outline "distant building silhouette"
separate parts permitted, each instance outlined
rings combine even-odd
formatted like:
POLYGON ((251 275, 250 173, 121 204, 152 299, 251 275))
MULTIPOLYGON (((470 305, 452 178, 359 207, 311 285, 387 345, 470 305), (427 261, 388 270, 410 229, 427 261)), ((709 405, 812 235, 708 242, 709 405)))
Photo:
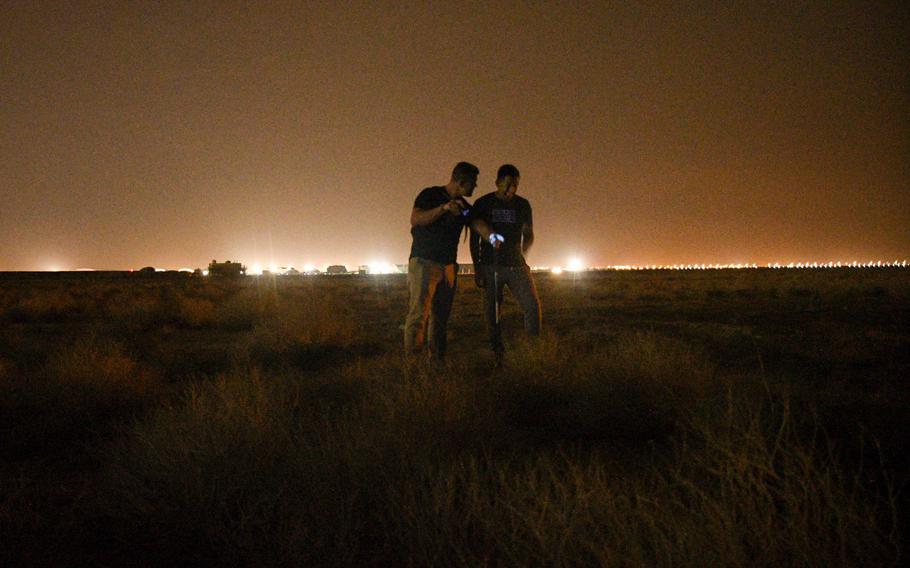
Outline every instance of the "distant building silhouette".
POLYGON ((332 265, 327 267, 326 272, 328 274, 347 274, 347 268, 343 265, 332 265))
POLYGON ((239 277, 245 274, 246 268, 240 263, 231 262, 230 260, 220 263, 213 259, 208 267, 208 272, 209 276, 224 277, 234 278, 239 277))

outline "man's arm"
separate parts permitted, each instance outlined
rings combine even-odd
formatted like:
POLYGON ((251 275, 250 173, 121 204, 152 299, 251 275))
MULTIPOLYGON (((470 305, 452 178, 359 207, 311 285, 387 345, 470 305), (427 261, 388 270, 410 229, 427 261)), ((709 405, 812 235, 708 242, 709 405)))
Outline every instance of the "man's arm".
POLYGON ((478 232, 471 227, 469 238, 470 252, 472 261, 475 266, 480 262, 480 254, 482 241, 481 240, 482 238, 478 232))
POLYGON ((423 226, 431 224, 437 220, 448 212, 454 211, 460 215, 461 208, 457 201, 452 200, 442 205, 426 210, 415 207, 412 210, 410 221, 412 227, 417 226, 423 226))
POLYGON ((528 251, 531 247, 534 241, 534 234, 532 225, 529 223, 524 223, 522 226, 522 254, 526 255, 528 251))
POLYGON ((478 219, 471 222, 471 227, 474 232, 475 230, 483 240, 488 240, 492 230, 491 226, 485 221, 481 219, 478 219))

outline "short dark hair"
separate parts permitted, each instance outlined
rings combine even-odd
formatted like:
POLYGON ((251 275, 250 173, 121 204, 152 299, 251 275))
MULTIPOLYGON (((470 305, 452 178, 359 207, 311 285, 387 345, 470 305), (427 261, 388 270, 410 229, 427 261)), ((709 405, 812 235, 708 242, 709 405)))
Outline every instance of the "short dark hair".
POLYGON ((496 180, 497 182, 506 177, 510 176, 514 178, 520 177, 519 170, 514 165, 510 164, 504 164, 498 169, 497 176, 496 180))
POLYGON ((479 174, 479 168, 471 163, 465 162, 460 162, 453 168, 451 179, 457 183, 461 183, 467 181, 476 181, 479 174))

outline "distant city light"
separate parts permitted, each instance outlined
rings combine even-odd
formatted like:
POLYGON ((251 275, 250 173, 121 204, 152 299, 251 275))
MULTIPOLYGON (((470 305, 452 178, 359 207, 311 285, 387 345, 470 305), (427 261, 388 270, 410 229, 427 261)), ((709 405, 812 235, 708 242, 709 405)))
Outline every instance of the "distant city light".
POLYGON ((575 257, 570 260, 567 267, 567 270, 573 272, 577 272, 585 269, 583 262, 580 258, 575 257))
POLYGON ((251 266, 247 272, 247 274, 254 275, 260 275, 263 273, 263 269, 261 265, 261 264, 256 263, 251 266))
POLYGON ((558 266, 551 268, 551 272, 554 274, 561 274, 563 271, 562 267, 558 266))
POLYGON ((387 262, 381 261, 383 262, 373 262, 367 265, 369 274, 388 274, 397 273, 398 271, 396 266, 387 262))
POLYGON ((315 265, 310 263, 306 263, 303 267, 303 272, 306 273, 312 273, 316 270, 316 266, 315 265))

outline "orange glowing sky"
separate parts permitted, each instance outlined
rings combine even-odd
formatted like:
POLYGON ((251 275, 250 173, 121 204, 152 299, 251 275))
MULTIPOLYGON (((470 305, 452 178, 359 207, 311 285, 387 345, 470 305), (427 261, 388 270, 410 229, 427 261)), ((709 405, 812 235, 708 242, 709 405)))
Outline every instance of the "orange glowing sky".
POLYGON ((903 2, 698 2, 685 4, 509 2, 391 4, 382 2, 20 2, 7 3, 0 17, 3 96, 0 117, 0 270, 205 266, 213 258, 269 265, 405 263, 410 245, 408 217, 419 189, 444 183, 457 160, 473 161, 482 169, 475 198, 492 190, 495 170, 506 161, 522 171, 520 191, 533 205, 537 240, 528 261, 549 266, 579 255, 587 264, 716 263, 910 258, 910 12, 903 2))

